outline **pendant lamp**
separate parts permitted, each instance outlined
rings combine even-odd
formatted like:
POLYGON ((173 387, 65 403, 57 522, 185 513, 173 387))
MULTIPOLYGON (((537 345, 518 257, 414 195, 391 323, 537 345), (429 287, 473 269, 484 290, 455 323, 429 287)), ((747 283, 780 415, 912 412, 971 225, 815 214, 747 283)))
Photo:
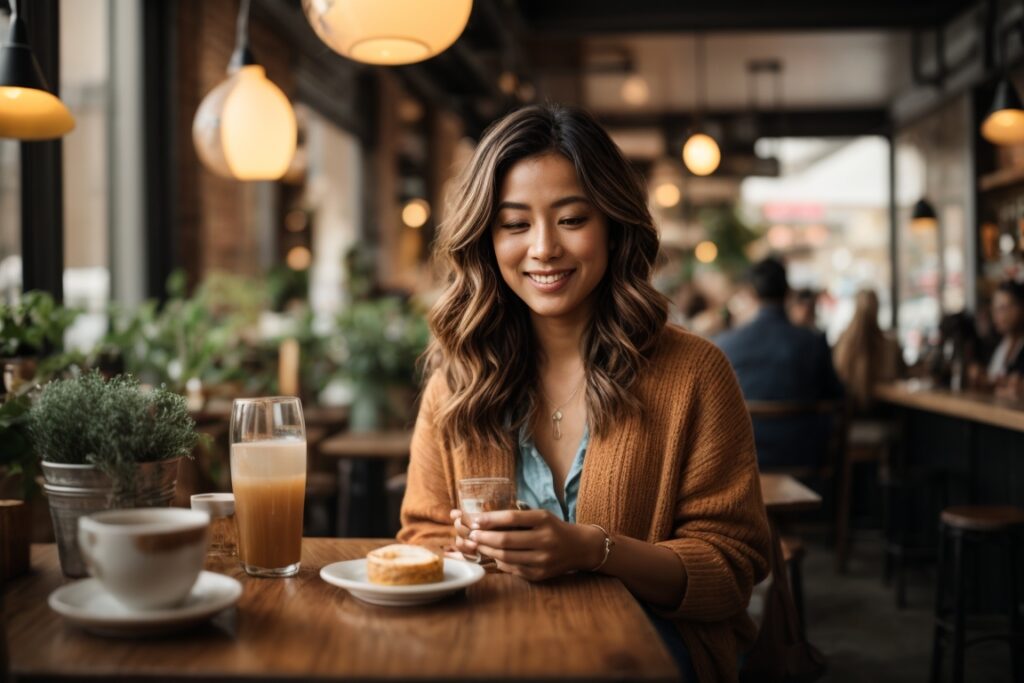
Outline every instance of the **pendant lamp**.
POLYGON ((423 61, 444 51, 458 39, 467 24, 472 8, 472 0, 303 0, 302 5, 309 22, 320 39, 336 52, 352 60, 375 65, 401 65, 423 61))
POLYGON ((990 142, 997 145, 1011 145, 1024 143, 1024 110, 1019 93, 1008 77, 1004 76, 998 84, 992 106, 989 113, 981 125, 981 135, 990 142))
POLYGON ((683 162, 690 172, 698 176, 708 176, 718 168, 721 158, 720 148, 714 138, 700 130, 700 119, 706 103, 706 92, 704 54, 704 36, 695 36, 695 48, 696 56, 695 63, 696 83, 695 132, 687 139, 682 151, 683 162))
POLYGON ((922 197, 915 204, 912 211, 911 222, 911 230, 922 232, 934 230, 937 226, 938 222, 937 214, 933 206, 927 199, 922 197))
POLYGON ((256 63, 248 46, 248 21, 250 0, 242 0, 238 17, 236 47, 229 64, 229 78, 210 91, 199 105, 193 123, 193 142, 200 160, 211 171, 222 177, 246 181, 280 179, 287 171, 296 150, 297 126, 295 114, 287 97, 274 83, 267 79, 264 68, 256 63))
POLYGON ((75 128, 75 120, 61 100, 50 92, 39 64, 29 45, 27 28, 17 11, 17 4, 11 0, 12 11, 7 39, 0 50, 0 138, 11 138, 30 141, 45 140, 59 138, 75 128))

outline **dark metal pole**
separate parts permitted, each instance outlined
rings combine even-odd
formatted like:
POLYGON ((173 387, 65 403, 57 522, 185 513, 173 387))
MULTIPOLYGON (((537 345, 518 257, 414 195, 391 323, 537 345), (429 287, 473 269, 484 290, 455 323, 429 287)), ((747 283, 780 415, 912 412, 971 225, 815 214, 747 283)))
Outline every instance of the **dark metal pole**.
POLYGON ((898 329, 899 318, 898 314, 899 304, 899 279, 900 275, 899 260, 899 239, 898 212, 896 188, 896 144, 893 132, 891 129, 887 138, 889 145, 889 207, 890 229, 890 248, 889 252, 891 273, 890 293, 891 301, 891 328, 895 333, 898 329))
MULTIPOLYGON (((58 140, 21 143, 21 238, 23 281, 23 290, 43 290, 52 294, 57 301, 63 300, 63 272, 64 268, 63 221, 62 142, 58 140)), ((51 90, 56 94, 59 90, 59 0, 33 0, 19 3, 19 11, 26 21, 31 45, 51 90)))

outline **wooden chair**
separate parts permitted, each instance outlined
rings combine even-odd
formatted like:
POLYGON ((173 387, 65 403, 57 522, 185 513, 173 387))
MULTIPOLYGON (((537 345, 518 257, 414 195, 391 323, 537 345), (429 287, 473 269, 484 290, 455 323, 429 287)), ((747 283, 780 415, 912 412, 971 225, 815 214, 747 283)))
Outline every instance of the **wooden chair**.
MULTIPOLYGON (((811 402, 767 401, 747 401, 747 407, 752 419, 767 420, 822 416, 831 416, 831 427, 826 441, 824 456, 818 465, 802 467, 762 467, 762 471, 789 475, 801 480, 817 482, 824 490, 827 503, 835 507, 836 474, 843 459, 846 440, 847 410, 844 401, 823 400, 811 402)), ((804 601, 802 586, 802 563, 805 553, 802 538, 787 532, 781 539, 785 563, 789 571, 793 599, 799 620, 802 635, 806 627, 804 601)))
POLYGON ((842 462, 846 443, 848 418, 845 401, 840 400, 824 400, 809 402, 771 401, 747 401, 746 405, 752 419, 764 420, 787 419, 803 417, 831 416, 831 427, 826 441, 824 456, 816 466, 776 467, 761 467, 762 471, 775 473, 788 474, 804 481, 810 480, 821 483, 830 498, 834 498, 833 487, 842 462))
POLYGON ((864 420, 850 419, 847 423, 847 443, 843 450, 837 485, 838 493, 836 511, 835 565, 838 573, 845 573, 850 549, 850 517, 852 504, 853 479, 857 465, 874 463, 880 467, 887 467, 897 431, 894 425, 884 420, 864 420))

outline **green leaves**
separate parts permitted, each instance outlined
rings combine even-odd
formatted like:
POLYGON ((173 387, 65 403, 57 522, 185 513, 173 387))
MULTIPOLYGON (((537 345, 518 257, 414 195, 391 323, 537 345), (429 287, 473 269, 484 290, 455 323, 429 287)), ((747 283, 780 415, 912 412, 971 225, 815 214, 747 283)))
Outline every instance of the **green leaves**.
POLYGON ((60 351, 63 347, 63 339, 65 331, 74 321, 78 314, 76 310, 65 308, 57 304, 48 292, 30 291, 22 295, 19 303, 13 306, 0 304, 0 357, 8 357, 20 355, 36 355, 45 351, 60 351))
POLYGON ((398 298, 390 297, 352 303, 337 319, 345 348, 344 360, 341 365, 343 374, 355 382, 363 384, 378 382, 412 385, 416 384, 416 361, 428 344, 429 332, 424 316, 413 309, 411 305, 398 298))

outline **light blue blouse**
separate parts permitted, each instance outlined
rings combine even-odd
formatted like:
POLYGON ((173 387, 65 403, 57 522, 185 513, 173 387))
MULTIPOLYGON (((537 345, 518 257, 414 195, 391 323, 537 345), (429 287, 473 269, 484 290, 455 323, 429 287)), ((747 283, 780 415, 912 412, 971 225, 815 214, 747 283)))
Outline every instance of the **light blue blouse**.
POLYGON ((563 520, 576 523, 576 506, 585 453, 589 443, 589 427, 585 425, 584 432, 563 486, 565 503, 564 509, 556 496, 552 471, 538 450, 525 426, 519 431, 519 456, 516 467, 517 491, 517 498, 534 509, 544 509, 563 520))

